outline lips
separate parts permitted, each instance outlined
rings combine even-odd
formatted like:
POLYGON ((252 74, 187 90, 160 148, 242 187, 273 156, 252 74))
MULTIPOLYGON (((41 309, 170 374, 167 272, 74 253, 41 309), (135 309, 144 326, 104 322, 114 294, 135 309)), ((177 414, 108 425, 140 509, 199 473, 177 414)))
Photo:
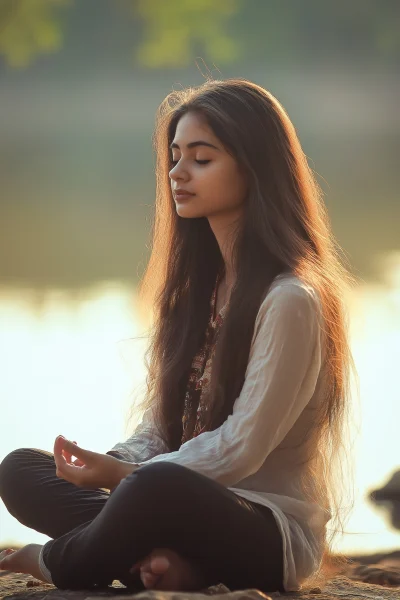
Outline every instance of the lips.
POLYGON ((176 201, 177 200, 184 200, 192 198, 195 194, 188 192, 187 192, 183 190, 179 190, 179 191, 174 192, 176 201))
POLYGON ((195 194, 188 192, 187 190, 179 189, 181 190, 177 190, 173 193, 175 193, 175 196, 190 196, 195 194))

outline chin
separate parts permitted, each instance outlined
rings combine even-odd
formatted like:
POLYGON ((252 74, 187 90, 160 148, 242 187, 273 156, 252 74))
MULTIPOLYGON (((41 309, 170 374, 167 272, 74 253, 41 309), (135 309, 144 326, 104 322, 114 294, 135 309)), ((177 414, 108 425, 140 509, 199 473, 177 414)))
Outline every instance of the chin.
POLYGON ((191 207, 188 205, 179 205, 179 203, 176 207, 176 211, 179 216, 185 218, 200 218, 206 216, 202 213, 201 213, 193 207, 191 207))

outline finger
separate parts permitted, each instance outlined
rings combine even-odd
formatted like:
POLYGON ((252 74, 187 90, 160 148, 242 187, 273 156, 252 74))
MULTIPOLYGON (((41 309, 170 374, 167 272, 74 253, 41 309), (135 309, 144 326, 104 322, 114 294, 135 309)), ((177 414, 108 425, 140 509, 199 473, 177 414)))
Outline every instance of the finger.
POLYGON ((59 435, 57 439, 61 440, 60 445, 61 443, 61 448, 71 453, 78 458, 86 463, 97 454, 90 451, 82 448, 76 444, 66 439, 59 435))
POLYGON ((78 485, 79 480, 80 476, 81 466, 78 466, 73 463, 68 463, 62 453, 62 449, 60 449, 60 443, 57 439, 54 445, 54 457, 56 468, 56 476, 72 483, 78 485))
MULTIPOLYGON (((54 446, 54 458, 56 465, 56 475, 64 478, 69 481, 74 482, 74 480, 70 477, 76 475, 75 470, 79 467, 76 465, 69 459, 72 453, 64 448, 65 438, 58 436, 55 441, 54 446)), ((74 449, 77 446, 73 445, 74 449)))
MULTIPOLYGON (((71 464, 70 463, 72 462, 72 458, 73 454, 72 453, 67 451, 63 449, 62 451, 64 456, 65 456, 67 463, 71 464)), ((77 442, 75 441, 73 441, 73 444, 77 444, 77 442)))
POLYGON ((84 449, 79 447, 76 442, 72 442, 63 437, 64 436, 58 435, 55 441, 54 448, 54 453, 59 459, 58 463, 61 469, 67 463, 64 454, 76 456, 78 458, 86 465, 96 453, 84 449))
POLYGON ((97 453, 82 449, 76 444, 66 439, 61 435, 56 438, 54 445, 54 458, 56 465, 56 476, 66 480, 79 486, 81 481, 82 475, 81 469, 85 466, 91 466, 93 459, 97 457, 97 453), (63 453, 63 450, 76 456, 79 454, 85 458, 78 463, 68 463, 63 453))
MULTIPOLYGON (((83 466, 86 464, 83 461, 77 458, 76 459, 72 464, 74 464, 76 466, 83 466)), ((77 442, 76 441, 72 442, 77 445, 77 442)))
MULTIPOLYGON (((76 456, 72 453, 74 452, 70 452, 69 455, 70 459, 69 462, 72 462, 72 456, 76 456)), ((77 445, 77 442, 75 441, 71 442, 76 445, 77 445)), ((73 464, 76 464, 76 462, 75 460, 73 464)))

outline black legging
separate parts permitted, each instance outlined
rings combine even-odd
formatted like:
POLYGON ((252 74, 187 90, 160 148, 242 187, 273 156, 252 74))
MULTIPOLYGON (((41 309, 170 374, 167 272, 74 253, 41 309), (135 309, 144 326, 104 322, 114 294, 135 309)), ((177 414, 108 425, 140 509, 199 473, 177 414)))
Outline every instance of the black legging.
POLYGON ((84 589, 110 585, 114 579, 138 590, 144 589, 139 576, 130 574, 129 569, 157 547, 169 548, 192 561, 203 573, 207 586, 222 582, 232 590, 256 588, 264 592, 283 590, 283 548, 281 534, 270 509, 245 500, 215 481, 188 468, 166 461, 143 466, 122 480, 111 493, 103 489, 84 489, 56 476, 53 453, 33 448, 20 448, 8 454, 0 465, 0 495, 9 512, 22 524, 52 538, 45 545, 43 559, 50 571, 54 584, 60 589, 84 589))

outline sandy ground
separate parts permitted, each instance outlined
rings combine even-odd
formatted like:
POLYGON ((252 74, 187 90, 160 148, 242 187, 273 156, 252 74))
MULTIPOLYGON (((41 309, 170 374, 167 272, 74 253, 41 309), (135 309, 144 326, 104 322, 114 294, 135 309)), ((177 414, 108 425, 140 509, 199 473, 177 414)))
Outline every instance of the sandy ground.
POLYGON ((0 600, 25 600, 29 599, 42 600, 93 600, 99 597, 122 596, 127 600, 135 599, 140 600, 205 600, 211 596, 216 600, 240 600, 244 599, 263 600, 285 599, 314 600, 400 600, 400 551, 369 555, 353 556, 350 563, 344 567, 340 575, 333 577, 322 588, 318 587, 305 589, 298 593, 274 593, 266 595, 256 589, 232 592, 222 583, 199 592, 179 592, 139 591, 129 590, 116 580, 107 588, 92 590, 61 590, 52 585, 42 583, 30 575, 0 571, 0 600))
POLYGON ((317 588, 303 592, 286 594, 271 594, 267 596, 255 589, 232 592, 222 584, 210 588, 204 593, 145 591, 134 594, 116 581, 108 588, 96 591, 92 590, 72 591, 60 590, 49 584, 43 584, 29 575, 1 572, 0 577, 0 600, 26 600, 43 600, 88 600, 103 597, 122 596, 127 600, 135 599, 140 600, 204 600, 212 595, 215 600, 240 600, 244 599, 255 600, 265 600, 281 598, 305 600, 400 600, 400 587, 390 587, 354 581, 345 577, 337 577, 330 581, 323 589, 317 588))

